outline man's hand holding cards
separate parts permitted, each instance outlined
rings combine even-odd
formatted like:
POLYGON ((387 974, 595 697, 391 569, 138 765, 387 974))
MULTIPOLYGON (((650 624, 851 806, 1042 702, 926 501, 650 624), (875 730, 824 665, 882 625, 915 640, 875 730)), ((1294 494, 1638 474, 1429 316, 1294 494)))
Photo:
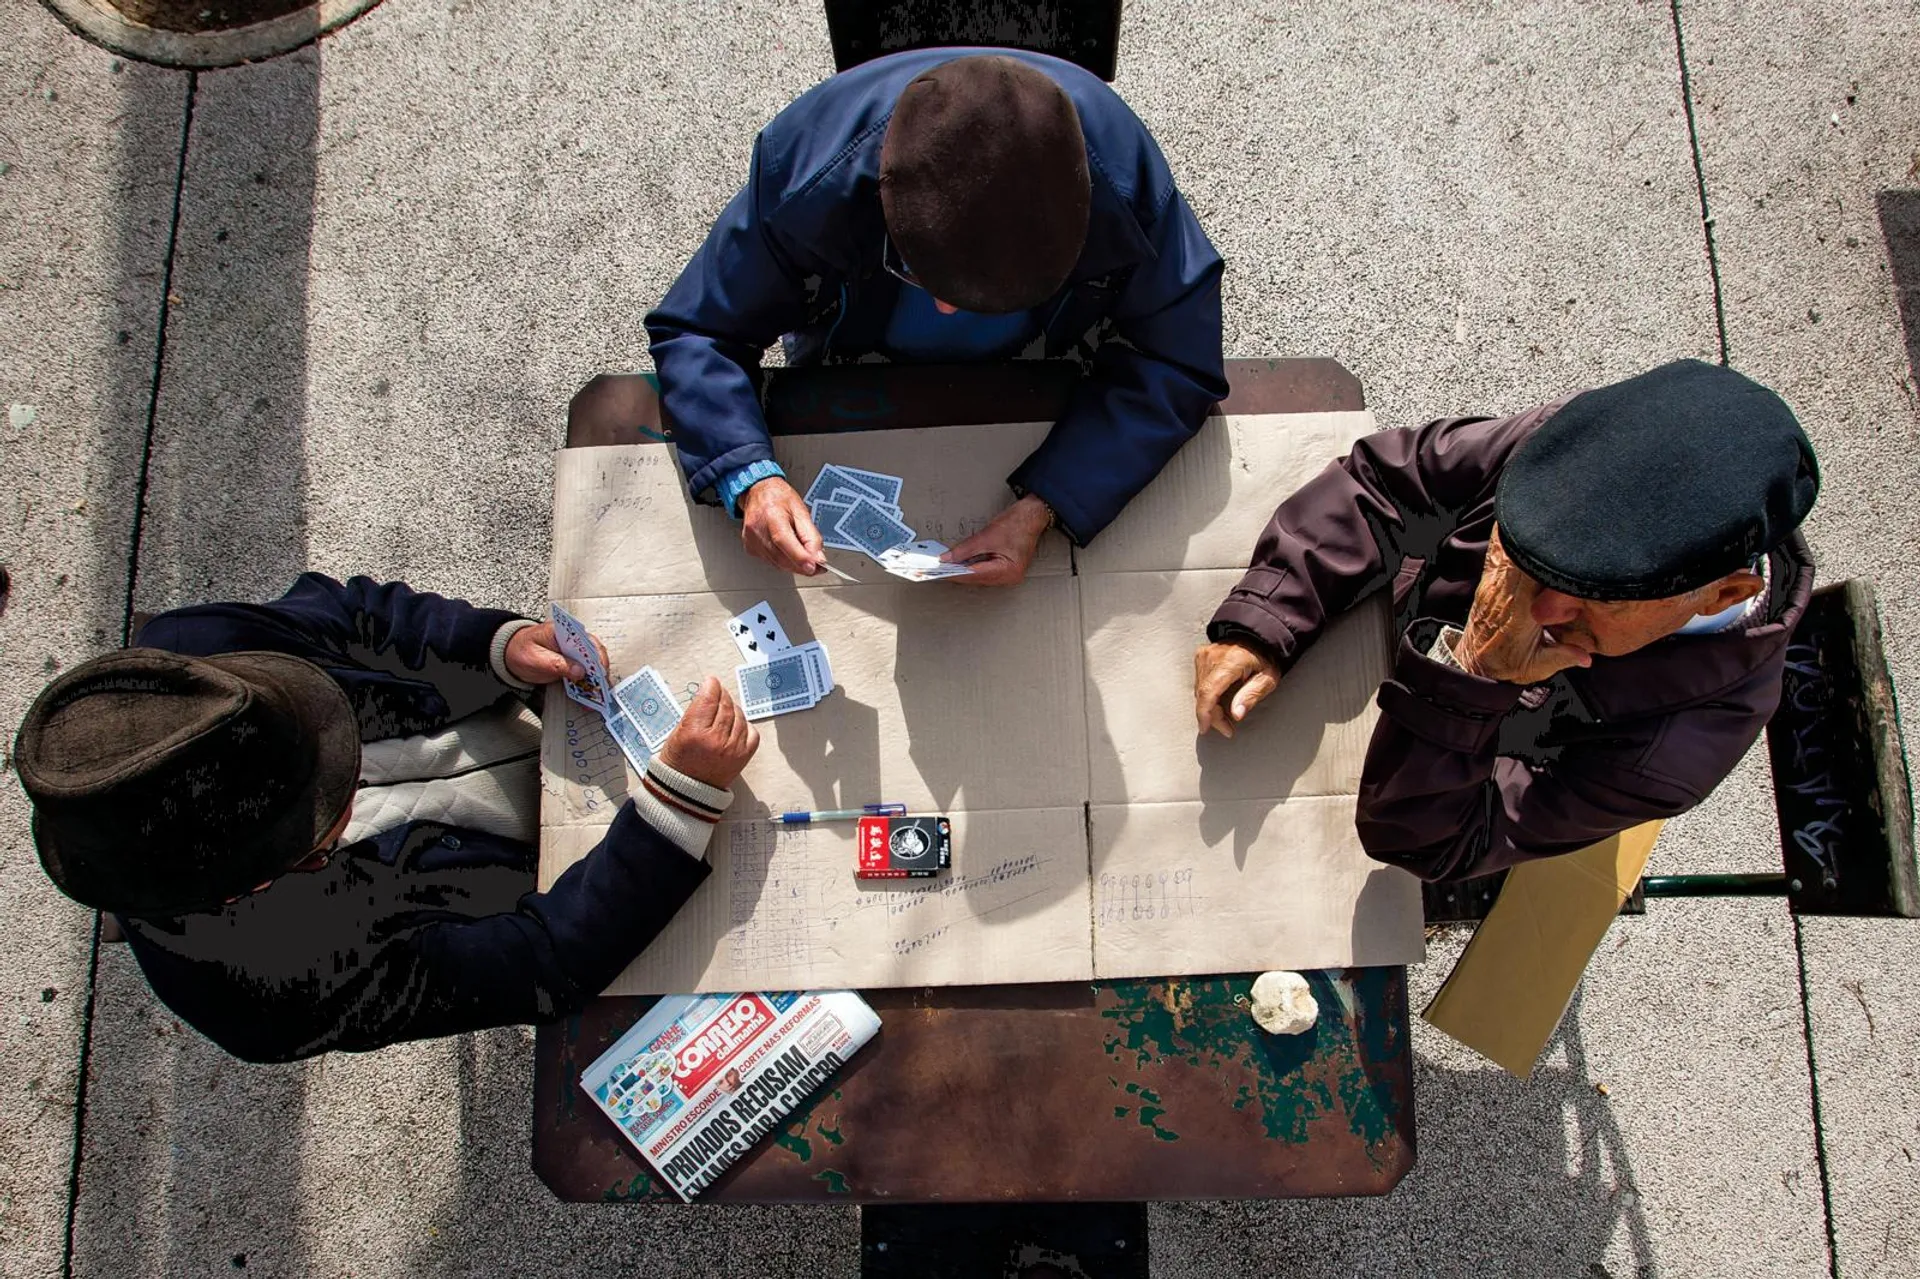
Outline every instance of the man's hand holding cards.
POLYGON ((973 570, 966 565, 942 561, 941 556, 948 552, 948 546, 937 541, 928 540, 901 544, 883 552, 875 559, 890 573, 910 581, 926 581, 949 577, 972 575, 973 570))
POLYGON ((564 683, 567 695, 579 704, 589 707, 604 716, 609 712, 609 690, 611 685, 600 647, 585 626, 556 603, 550 605, 551 623, 557 649, 583 671, 579 677, 568 676, 564 683))
POLYGON ((557 648, 585 672, 581 677, 564 682, 568 697, 602 715, 609 732, 636 771, 644 771, 651 756, 659 750, 681 718, 682 710, 661 675, 649 666, 614 686, 598 645, 585 626, 555 602, 550 610, 557 648))
POLYGON ((833 464, 824 465, 807 492, 806 501, 824 546, 865 553, 889 572, 910 582, 970 574, 971 570, 964 565, 940 563, 938 557, 948 549, 938 542, 915 542, 916 532, 905 523, 899 500, 905 484, 899 477, 833 464))

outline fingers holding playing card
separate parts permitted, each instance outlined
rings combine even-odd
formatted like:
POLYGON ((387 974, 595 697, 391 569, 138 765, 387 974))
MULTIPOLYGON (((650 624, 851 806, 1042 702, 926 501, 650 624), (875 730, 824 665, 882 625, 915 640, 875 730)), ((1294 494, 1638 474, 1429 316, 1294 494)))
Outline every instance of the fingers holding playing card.
POLYGON ((551 621, 547 625, 556 649, 571 663, 565 674, 565 688, 570 698, 597 711, 604 717, 610 710, 610 681, 605 649, 586 627, 557 603, 550 604, 551 621))
MULTIPOLYGON (((550 621, 517 630, 509 640, 503 658, 507 671, 524 683, 541 686, 565 680, 584 680, 588 673, 586 667, 566 654, 559 645, 554 624, 550 621)), ((606 648, 597 639, 588 635, 604 669, 607 664, 606 648)))
POLYGON ((821 536, 803 500, 788 482, 777 476, 757 481, 740 500, 743 545, 750 555, 784 571, 806 576, 816 575, 825 559, 821 536))
POLYGON ((965 565, 947 562, 943 559, 949 549, 939 541, 927 540, 895 546, 878 556, 876 561, 891 574, 908 581, 923 582, 949 577, 969 575, 974 571, 965 565))
POLYGON ((1051 518, 1045 503, 1029 494, 1003 510, 983 529, 962 541, 941 557, 943 561, 967 565, 973 571, 962 581, 969 586, 1012 586, 1023 581, 1051 518))

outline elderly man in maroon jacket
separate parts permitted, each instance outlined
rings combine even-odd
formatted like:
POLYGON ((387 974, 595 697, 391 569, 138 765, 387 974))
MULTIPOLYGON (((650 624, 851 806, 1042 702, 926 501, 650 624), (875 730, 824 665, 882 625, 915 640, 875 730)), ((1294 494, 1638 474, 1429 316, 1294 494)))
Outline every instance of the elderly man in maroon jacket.
POLYGON ((1390 583, 1400 640, 1360 782, 1356 827, 1369 854, 1431 880, 1464 878, 1575 850, 1650 819, 1670 817, 1700 803, 1752 745, 1779 700, 1785 646, 1812 593, 1813 564, 1797 529, 1819 490, 1814 452, 1790 410, 1773 392, 1726 368, 1688 359, 1509 418, 1452 418, 1370 436, 1280 506, 1258 542, 1248 572, 1216 611, 1195 661, 1198 730, 1225 734, 1274 689, 1331 618, 1390 583))

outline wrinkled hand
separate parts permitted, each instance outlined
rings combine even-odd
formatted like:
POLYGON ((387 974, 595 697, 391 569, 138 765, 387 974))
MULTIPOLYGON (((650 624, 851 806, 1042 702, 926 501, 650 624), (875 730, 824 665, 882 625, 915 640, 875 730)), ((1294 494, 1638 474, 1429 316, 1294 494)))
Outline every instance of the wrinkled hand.
POLYGON ((1486 678, 1522 685, 1541 683, 1565 668, 1591 666, 1591 655, 1578 647, 1558 644, 1533 620, 1532 609, 1541 588, 1537 580, 1513 563, 1504 550, 1497 525, 1491 531, 1487 556, 1463 637, 1455 647, 1455 657, 1466 671, 1486 678))
POLYGON ((1023 580, 1050 521, 1049 509, 1040 498, 1030 494, 1019 499, 999 513, 985 528, 965 539, 940 557, 943 562, 967 564, 974 571, 969 575, 946 579, 962 584, 980 586, 1009 586, 1018 584, 1023 580))
POLYGON ((1205 643, 1195 652, 1195 707, 1198 733, 1203 736, 1211 729, 1231 739, 1236 726, 1251 709, 1276 689, 1280 676, 1276 666, 1262 653, 1241 643, 1205 643))
MULTIPOLYGON (((583 666, 569 658, 557 648, 554 625, 549 621, 535 626, 520 628, 509 640, 504 655, 504 663, 509 673, 523 682, 537 686, 551 684, 564 679, 580 680, 587 674, 583 666)), ((603 669, 609 668, 608 654, 604 646, 595 636, 593 640, 603 669)))
POLYGON ((739 500, 743 524, 742 543, 748 554, 783 571, 809 576, 821 573, 825 555, 822 540, 801 495, 784 478, 772 477, 756 482, 739 500))
POLYGON ((708 675, 659 752, 662 762, 687 776, 719 789, 728 789, 756 752, 760 739, 758 731, 715 676, 708 675))

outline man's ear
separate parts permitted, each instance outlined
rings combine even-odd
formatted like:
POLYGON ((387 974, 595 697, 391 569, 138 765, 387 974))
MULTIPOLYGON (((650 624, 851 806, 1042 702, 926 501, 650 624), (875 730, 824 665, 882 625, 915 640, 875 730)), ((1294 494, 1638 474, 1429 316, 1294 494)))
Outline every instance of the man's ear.
POLYGON ((1765 585, 1764 579, 1757 573, 1743 569, 1729 574, 1703 589, 1703 601, 1696 611, 1700 616, 1711 616, 1757 595, 1765 585))

